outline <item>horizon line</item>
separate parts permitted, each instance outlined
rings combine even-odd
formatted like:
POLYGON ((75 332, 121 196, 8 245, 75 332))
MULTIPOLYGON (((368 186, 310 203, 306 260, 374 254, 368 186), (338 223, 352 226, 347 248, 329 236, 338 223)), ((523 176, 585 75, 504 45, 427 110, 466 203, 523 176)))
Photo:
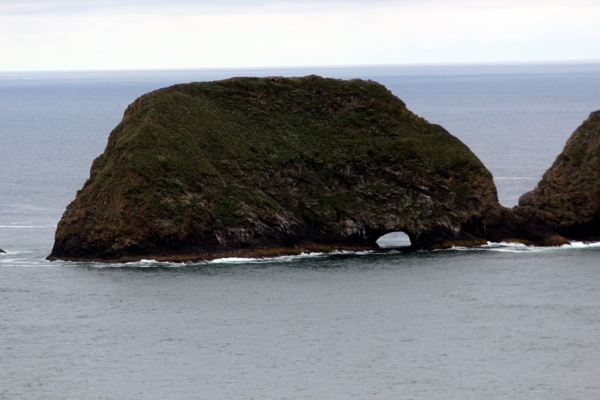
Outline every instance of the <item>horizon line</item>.
POLYGON ((414 63, 372 64, 345 64, 311 65, 275 66, 235 67, 186 67, 164 68, 119 68, 97 69, 64 69, 42 70, 0 70, 0 74, 19 73, 43 73, 76 72, 141 72, 164 71, 199 71, 238 70, 254 70, 285 69, 342 68, 380 68, 403 67, 450 67, 473 66, 525 66, 548 65, 587 65, 600 64, 600 58, 594 59, 551 60, 484 61, 450 62, 414 63))

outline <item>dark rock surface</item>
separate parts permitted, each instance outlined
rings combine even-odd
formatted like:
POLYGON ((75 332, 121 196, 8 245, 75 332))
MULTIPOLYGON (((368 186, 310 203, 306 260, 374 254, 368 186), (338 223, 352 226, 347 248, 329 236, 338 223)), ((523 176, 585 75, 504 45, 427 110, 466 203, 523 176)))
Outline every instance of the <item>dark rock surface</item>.
POLYGON ((0 253, 7 253, 1 249, 0 248, 0 253))
POLYGON ((570 137, 561 153, 539 183, 533 193, 531 206, 559 233, 568 238, 584 240, 600 240, 600 111, 594 111, 589 117, 570 137))
POLYGON ((527 192, 520 196, 518 200, 518 205, 523 207, 528 206, 532 206, 533 204, 533 195, 534 191, 532 190, 528 192, 527 192))
POLYGON ((105 152, 94 161, 88 180, 68 207, 57 227, 54 247, 48 259, 116 261, 147 259, 187 261, 229 256, 269 256, 314 251, 377 248, 376 240, 388 232, 401 231, 408 234, 414 248, 427 249, 480 245, 489 241, 516 241, 547 246, 566 242, 529 208, 506 209, 498 204, 496 188, 490 173, 465 145, 438 125, 431 124, 409 111, 403 102, 378 83, 360 80, 342 81, 311 76, 303 78, 235 78, 222 81, 177 85, 145 94, 128 107, 121 123, 111 132, 105 152))

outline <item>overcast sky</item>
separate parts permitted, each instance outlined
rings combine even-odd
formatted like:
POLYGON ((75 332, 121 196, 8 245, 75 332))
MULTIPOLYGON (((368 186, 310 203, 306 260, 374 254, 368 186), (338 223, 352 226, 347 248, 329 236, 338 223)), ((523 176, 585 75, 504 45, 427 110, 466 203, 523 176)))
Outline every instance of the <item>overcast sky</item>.
POLYGON ((36 0, 26 1, 0 0, 0 71, 56 70, 255 67, 283 66, 354 65, 534 61, 600 60, 600 1, 580 0, 503 0, 466 0, 460 1, 418 0, 308 0, 288 1, 255 0, 245 1, 221 0, 148 0, 36 0))

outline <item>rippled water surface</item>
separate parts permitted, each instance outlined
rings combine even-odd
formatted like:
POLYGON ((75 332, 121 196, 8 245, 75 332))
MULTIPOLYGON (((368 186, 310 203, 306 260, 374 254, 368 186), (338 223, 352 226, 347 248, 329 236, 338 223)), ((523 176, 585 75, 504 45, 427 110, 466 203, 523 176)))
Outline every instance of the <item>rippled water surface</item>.
POLYGON ((236 260, 190 265, 147 262, 119 265, 33 262, 25 254, 7 254, 0 258, 3 280, 0 296, 2 304, 2 393, 8 397, 89 398, 100 397, 197 398, 370 398, 591 398, 598 392, 600 309, 599 248, 586 246, 534 251, 506 246, 475 250, 460 250, 426 253, 377 253, 304 256, 252 262, 236 260))
POLYGON ((109 131, 118 123, 127 104, 147 91, 178 82, 223 78, 234 75, 305 75, 313 72, 328 76, 372 78, 385 84, 419 115, 440 124, 469 145, 494 174, 502 204, 513 206, 522 192, 532 189, 558 154, 571 132, 594 110, 600 109, 600 67, 596 65, 386 68, 228 71, 162 71, 34 74, 0 74, 0 247, 8 252, 0 255, 0 398, 360 398, 479 399, 483 398, 592 399, 600 394, 600 245, 579 243, 559 248, 538 248, 494 243, 480 248, 414 253, 399 251, 303 255, 266 260, 229 259, 199 264, 174 264, 149 261, 127 264, 45 262, 57 221, 87 177, 92 160, 103 151, 109 131))

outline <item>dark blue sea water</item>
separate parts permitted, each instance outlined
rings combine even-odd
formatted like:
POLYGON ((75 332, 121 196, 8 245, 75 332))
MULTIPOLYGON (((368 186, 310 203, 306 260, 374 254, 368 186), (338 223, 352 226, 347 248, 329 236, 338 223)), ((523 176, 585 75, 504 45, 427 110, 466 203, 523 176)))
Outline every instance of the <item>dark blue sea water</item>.
POLYGON ((374 79, 385 85, 416 113, 444 127, 468 145, 493 173, 502 205, 513 206, 523 192, 533 189, 573 131, 594 110, 600 109, 600 64, 564 64, 299 68, 240 70, 118 71, 34 73, 0 73, 0 247, 8 252, 0 255, 0 398, 366 398, 479 399, 483 398, 564 399, 598 398, 600 391, 600 245, 576 243, 567 247, 546 249, 500 244, 435 252, 308 255, 267 260, 228 260, 190 265, 144 262, 120 265, 44 261, 51 250, 56 223, 87 177, 92 160, 103 151, 109 133, 120 120, 127 105, 146 92, 176 83, 219 79, 233 76, 304 75, 314 73, 329 77, 374 79))

